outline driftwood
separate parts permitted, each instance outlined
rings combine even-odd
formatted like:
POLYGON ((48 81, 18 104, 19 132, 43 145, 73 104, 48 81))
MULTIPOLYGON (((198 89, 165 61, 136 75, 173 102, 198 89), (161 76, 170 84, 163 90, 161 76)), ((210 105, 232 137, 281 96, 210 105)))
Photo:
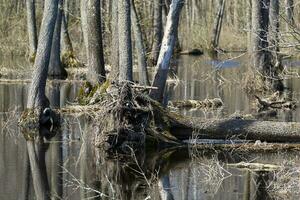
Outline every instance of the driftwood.
POLYGON ((260 96, 255 95, 253 96, 257 99, 258 105, 258 107, 262 109, 266 109, 271 108, 276 109, 280 109, 284 108, 289 109, 295 109, 297 106, 297 102, 293 100, 282 99, 278 99, 280 98, 276 96, 276 93, 275 93, 270 97, 265 99, 258 97, 260 96))
POLYGON ((197 56, 205 54, 204 53, 202 50, 198 49, 192 49, 188 50, 182 51, 179 53, 182 55, 190 55, 197 56))

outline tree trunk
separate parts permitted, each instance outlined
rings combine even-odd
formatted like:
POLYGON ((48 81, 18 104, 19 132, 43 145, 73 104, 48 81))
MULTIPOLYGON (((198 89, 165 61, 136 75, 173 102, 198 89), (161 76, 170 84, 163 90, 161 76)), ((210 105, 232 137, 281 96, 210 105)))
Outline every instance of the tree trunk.
POLYGON ((279 48, 279 15, 280 1, 278 0, 270 0, 270 13, 269 18, 270 16, 269 37, 270 45, 269 50, 271 51, 272 59, 271 61, 273 66, 281 65, 279 64, 280 60, 278 56, 279 48))
POLYGON ((112 0, 112 15, 111 26, 112 32, 111 45, 110 54, 111 66, 110 79, 115 80, 116 80, 119 75, 119 41, 118 22, 118 1, 120 0, 112 0))
POLYGON ((162 23, 162 0, 155 0, 153 1, 154 5, 153 28, 153 39, 152 48, 151 52, 150 61, 153 66, 156 65, 160 50, 161 46, 163 30, 162 23))
POLYGON ((286 8, 287 22, 288 22, 286 26, 287 30, 289 30, 289 26, 293 26, 295 25, 294 18, 294 0, 286 0, 286 8))
POLYGON ((153 87, 157 87, 157 89, 152 89, 150 92, 151 99, 152 98, 161 102, 162 102, 167 78, 169 69, 169 66, 176 40, 176 37, 178 29, 180 13, 184 4, 184 0, 172 0, 172 4, 171 4, 167 19, 167 23, 165 29, 162 45, 156 67, 157 67, 157 71, 154 78, 152 85, 153 87))
POLYGON ((106 77, 104 62, 103 46, 102 41, 101 17, 100 6, 100 0, 87 0, 82 8, 86 10, 82 12, 87 15, 83 19, 82 23, 87 23, 83 25, 84 37, 88 37, 85 40, 86 42, 88 70, 87 76, 88 80, 94 84, 101 83, 105 81, 106 77))
POLYGON ((50 60, 49 66, 48 75, 49 78, 58 79, 63 79, 67 77, 67 73, 65 69, 63 67, 61 60, 61 44, 60 46, 61 38, 61 31, 62 19, 63 9, 62 11, 63 5, 63 0, 59 0, 59 9, 58 7, 56 22, 54 31, 53 35, 50 60))
POLYGON ((221 31, 224 12, 225 6, 225 0, 218 0, 218 9, 216 17, 213 25, 213 29, 211 42, 210 49, 213 54, 217 54, 216 49, 218 47, 219 43, 220 33, 221 31))
POLYGON ((73 49, 72 43, 70 37, 68 29, 68 25, 66 15, 64 11, 63 10, 62 17, 62 25, 61 36, 62 40, 61 38, 62 48, 62 55, 66 54, 66 53, 70 54, 74 54, 73 49))
POLYGON ((267 50, 268 46, 268 42, 267 38, 269 21, 269 0, 252 0, 252 35, 252 52, 254 59, 254 63, 255 69, 257 69, 260 73, 264 75, 267 74, 268 70, 269 62, 268 64, 269 58, 268 52, 267 50))
POLYGON ((247 48, 248 52, 251 52, 252 42, 252 32, 251 34, 252 26, 252 0, 245 0, 247 1, 246 6, 247 4, 247 40, 248 38, 247 44, 247 48))
MULTIPOLYGON (((49 106, 49 102, 45 94, 45 90, 48 71, 49 60, 50 60, 52 42, 56 19, 57 17, 58 6, 59 0, 45 0, 44 11, 41 27, 36 57, 34 64, 35 69, 33 73, 33 77, 29 92, 27 108, 34 109, 36 110, 39 116, 44 108, 49 106)), ((39 136, 34 140, 28 140, 27 143, 28 152, 33 180, 35 192, 37 196, 37 199, 47 199, 48 190, 47 183, 44 182, 45 174, 41 169, 40 163, 41 157, 40 149, 35 147, 37 143, 37 146, 42 141, 39 136)))
POLYGON ((136 45, 136 50, 138 63, 139 79, 139 83, 142 85, 149 85, 149 82, 147 69, 146 54, 145 50, 143 37, 142 33, 139 19, 137 14, 135 5, 134 0, 131 0, 131 10, 132 28, 134 33, 136 45))
POLYGON ((29 41, 29 57, 30 61, 34 62, 34 59, 36 55, 37 45, 37 32, 36 21, 35 4, 35 0, 26 0, 27 18, 27 26, 29 41))
POLYGON ((133 81, 132 68, 132 53, 131 32, 131 25, 130 4, 130 0, 119 0, 118 3, 118 8, 119 14, 118 12, 119 43, 119 80, 120 82, 125 81, 133 81))

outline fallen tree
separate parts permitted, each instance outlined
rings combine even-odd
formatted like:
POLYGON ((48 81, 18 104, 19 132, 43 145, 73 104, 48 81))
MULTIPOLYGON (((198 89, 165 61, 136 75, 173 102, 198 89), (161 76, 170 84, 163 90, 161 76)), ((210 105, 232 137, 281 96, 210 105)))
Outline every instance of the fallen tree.
MULTIPOLYGON (((127 147, 138 148, 153 144, 164 145, 173 145, 182 144, 184 140, 195 139, 216 139, 231 140, 235 139, 256 141, 257 140, 269 142, 300 142, 300 123, 292 122, 284 122, 262 121, 247 119, 243 119, 238 117, 225 119, 203 119, 187 117, 171 111, 161 106, 161 104, 148 96, 148 92, 149 88, 132 85, 131 83, 125 83, 120 85, 107 82, 95 89, 93 89, 83 97, 85 104, 84 106, 72 106, 60 111, 64 113, 82 111, 91 116, 94 121, 95 130, 99 130, 95 135, 94 142, 97 147, 103 147, 108 150, 115 150, 117 149, 125 151, 127 147)), ((81 91, 86 91, 84 87, 81 91)))

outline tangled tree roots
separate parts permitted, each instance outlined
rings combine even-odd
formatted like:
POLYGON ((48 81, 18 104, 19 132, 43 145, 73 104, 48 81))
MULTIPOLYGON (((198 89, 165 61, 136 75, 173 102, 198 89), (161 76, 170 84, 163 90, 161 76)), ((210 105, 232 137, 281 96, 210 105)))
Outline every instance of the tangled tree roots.
POLYGON ((116 84, 110 84, 106 82, 102 85, 97 87, 96 91, 92 89, 90 93, 86 95, 90 98, 89 102, 86 98, 85 102, 89 105, 95 104, 98 108, 97 113, 94 117, 95 125, 99 127, 99 132, 94 140, 97 147, 103 147, 107 150, 119 150, 126 152, 130 150, 130 148, 137 149, 144 147, 146 140, 148 144, 155 144, 159 143, 168 144, 176 144, 181 142, 170 134, 168 130, 169 126, 167 117, 166 119, 162 113, 156 113, 163 111, 159 103, 152 100, 146 95, 147 89, 140 87, 136 87, 130 83, 116 84))

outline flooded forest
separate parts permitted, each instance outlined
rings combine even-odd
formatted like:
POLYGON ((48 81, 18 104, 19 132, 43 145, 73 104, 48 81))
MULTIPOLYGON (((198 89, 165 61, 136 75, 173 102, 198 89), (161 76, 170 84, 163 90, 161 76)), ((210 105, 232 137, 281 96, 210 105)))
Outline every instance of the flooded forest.
POLYGON ((0 196, 0 200, 87 200, 91 199, 142 200, 239 200, 286 200, 300 198, 300 101, 300 0, 0 0, 0 196))

